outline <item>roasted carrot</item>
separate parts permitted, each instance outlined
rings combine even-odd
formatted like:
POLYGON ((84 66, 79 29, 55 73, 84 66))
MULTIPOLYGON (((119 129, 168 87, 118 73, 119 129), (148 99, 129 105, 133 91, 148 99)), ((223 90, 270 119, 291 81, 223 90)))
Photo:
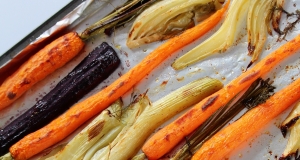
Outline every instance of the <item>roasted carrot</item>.
POLYGON ((76 129, 82 124, 103 110, 120 97, 151 72, 156 67, 167 58, 176 51, 187 45, 206 33, 216 25, 221 19, 229 3, 226 6, 218 11, 200 24, 186 31, 180 35, 169 40, 156 49, 147 56, 137 65, 110 85, 101 91, 85 100, 75 105, 62 115, 43 128, 33 133, 29 134, 10 148, 10 152, 15 159, 27 159, 52 145, 62 140, 76 129))
POLYGON ((204 143, 200 150, 196 152, 192 159, 195 160, 206 160, 210 159, 212 160, 221 159, 225 158, 228 154, 242 143, 251 137, 277 116, 294 103, 300 99, 300 78, 299 78, 288 86, 280 91, 276 93, 272 96, 264 103, 251 110, 243 116, 238 120, 217 133, 210 139, 204 143), (247 129, 246 133, 245 131, 246 127, 247 129))
POLYGON ((57 69, 61 67, 75 56, 81 51, 84 46, 84 42, 80 39, 77 33, 71 32, 57 39, 48 45, 38 52, 19 68, 16 72, 6 79, 0 87, 0 110, 8 106, 17 99, 32 86, 43 79, 57 69))
POLYGON ((219 108, 223 106, 229 102, 234 96, 247 87, 252 83, 259 77, 266 74, 280 62, 286 58, 294 54, 300 47, 300 34, 292 40, 288 42, 272 53, 267 56, 253 67, 232 81, 225 87, 214 94, 208 97, 200 102, 180 117, 160 130, 149 139, 144 145, 142 149, 149 159, 157 159, 167 153, 179 142, 198 127, 210 116, 219 108))

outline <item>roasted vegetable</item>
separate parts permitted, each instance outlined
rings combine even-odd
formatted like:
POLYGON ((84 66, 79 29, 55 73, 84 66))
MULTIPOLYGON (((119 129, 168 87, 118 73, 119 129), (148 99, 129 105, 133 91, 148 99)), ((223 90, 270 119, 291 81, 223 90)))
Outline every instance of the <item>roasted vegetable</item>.
POLYGON ((153 131, 158 127, 176 114, 193 105, 202 99, 222 88, 222 83, 215 79, 208 78, 204 78, 192 82, 172 92, 166 96, 155 102, 151 105, 147 106, 144 112, 142 113, 128 130, 110 145, 106 151, 102 151, 102 154, 98 155, 98 160, 106 155, 110 155, 103 159, 119 160, 130 159, 135 156, 142 146, 144 142, 153 131))
POLYGON ((168 39, 177 35, 187 29, 195 26, 194 17, 198 22, 208 17, 217 10, 216 6, 220 6, 219 0, 166 0, 162 0, 151 6, 139 15, 133 24, 128 36, 127 43, 128 48, 135 48, 141 45, 157 41, 168 39))
MULTIPOLYGON (((102 33, 107 29, 114 27, 120 26, 129 21, 128 18, 132 19, 141 12, 144 8, 149 6, 157 0, 132 0, 124 4, 124 7, 122 7, 116 11, 110 14, 105 18, 97 22, 89 27, 82 33, 78 35, 77 33, 73 32, 67 34, 55 40, 44 48, 35 54, 30 53, 34 55, 25 63, 13 74, 4 81, 0 88, 0 110, 6 107, 12 103, 18 98, 25 92, 35 84, 40 81, 53 72, 57 69, 61 67, 70 60, 81 51, 84 45, 83 40, 87 40, 97 34, 102 33)), ((0 81, 2 81, 3 77, 1 77, 0 81)), ((5 74, 4 76, 9 76, 5 74)))
POLYGON ((208 119, 189 136, 187 136, 185 144, 177 150, 174 156, 172 156, 172 160, 181 160, 190 159, 195 152, 202 146, 202 144, 220 130, 231 120, 239 113, 246 108, 249 110, 266 101, 271 95, 274 91, 275 87, 274 87, 269 84, 268 85, 269 79, 265 81, 260 78, 253 82, 252 84, 242 96, 237 100, 238 95, 234 98, 227 104, 219 109, 208 119), (232 105, 233 101, 235 103, 232 105))
POLYGON ((151 103, 147 96, 144 94, 142 94, 136 99, 132 106, 128 107, 122 115, 121 120, 125 125, 121 132, 117 135, 117 136, 110 144, 105 146, 106 147, 100 148, 98 145, 95 151, 93 147, 92 153, 94 154, 88 154, 83 158, 86 160, 98 160, 102 159, 104 160, 109 159, 109 157, 110 149, 118 143, 123 137, 126 133, 133 125, 140 115, 145 111, 146 107, 149 107, 150 102, 151 103))
MULTIPOLYGON (((55 155, 51 157, 47 158, 47 160, 56 159, 62 159, 60 160, 69 159, 83 159, 84 156, 87 151, 101 139, 103 139, 105 135, 116 137, 115 132, 119 133, 122 128, 123 128, 123 124, 119 120, 122 113, 122 101, 119 99, 99 115, 87 126, 79 133, 60 151, 55 155)), ((103 145, 107 145, 109 142, 108 140, 107 143, 103 145)))
POLYGON ((79 64, 64 78, 47 94, 41 99, 31 108, 12 122, 7 126, 0 131, 0 139, 1 155, 6 154, 4 153, 8 152, 9 147, 21 139, 26 135, 35 131, 41 128, 50 122, 65 111, 80 99, 87 93, 110 75, 119 65, 120 61, 115 52, 107 43, 103 43, 96 48, 79 64))
POLYGON ((148 98, 143 95, 141 95, 127 107, 125 110, 121 108, 121 101, 117 101, 111 106, 105 110, 98 116, 86 127, 69 142, 62 150, 52 157, 51 157, 46 160, 62 159, 60 160, 69 159, 77 159, 90 160, 98 150, 108 145, 113 142, 113 140, 129 126, 131 126, 137 118, 143 111, 148 104, 150 103, 148 98), (97 124, 101 124, 101 127, 97 127, 96 123, 97 124))
POLYGON ((290 128, 297 122, 300 117, 300 103, 298 103, 293 109, 287 117, 283 122, 281 125, 280 130, 281 128, 281 132, 284 137, 286 137, 287 132, 289 128, 290 128))
POLYGON ((284 137, 286 136, 288 130, 290 130, 290 133, 287 146, 286 147, 280 160, 284 160, 284 159, 288 160, 294 157, 299 160, 300 156, 299 157, 298 152, 300 148, 300 137, 299 139, 300 123, 299 119, 300 117, 300 103, 299 101, 296 105, 284 121, 281 126, 281 131, 284 137))
POLYGON ((13 156, 21 159, 25 157, 28 158, 36 154, 67 137, 70 134, 86 121, 99 113, 123 95, 152 71, 167 58, 175 52, 204 34, 219 22, 228 5, 228 2, 225 7, 219 10, 214 14, 202 23, 186 31, 182 34, 171 39, 159 47, 142 60, 142 61, 103 90, 81 102, 76 104, 63 114, 46 126, 33 133, 29 134, 9 149, 13 156), (22 152, 24 148, 29 148, 29 150, 22 152))
POLYGON ((25 63, 12 75, 6 79, 0 87, 0 110, 6 107, 12 103, 17 99, 30 88, 35 84, 40 81, 53 72, 57 69, 61 67, 65 64, 80 52, 84 46, 84 42, 78 37, 77 33, 71 32, 57 39, 48 45, 33 56, 25 63))
POLYGON ((173 68, 177 70, 183 69, 194 63, 203 59, 212 54, 220 52, 225 52, 228 48, 232 46, 235 41, 236 40, 239 33, 242 28, 244 19, 246 18, 247 14, 249 8, 250 0, 234 0, 229 7, 229 9, 227 13, 227 15, 221 27, 210 37, 202 43, 187 53, 175 60, 175 61, 172 65, 173 68))
POLYGON ((254 66, 229 83, 225 87, 214 94, 206 98, 192 108, 184 114, 154 134, 145 144, 149 150, 143 150, 146 155, 151 159, 157 159, 159 158, 168 152, 182 140, 183 138, 191 133, 198 127, 216 111, 221 107, 225 105, 237 94, 243 90, 248 87, 258 78, 266 74, 278 64, 288 57, 292 55, 297 53, 300 48, 300 35, 295 37, 295 38, 283 45, 275 51, 270 54, 263 59, 254 66), (164 138, 168 136, 168 139, 164 138))
POLYGON ((191 160, 196 160, 203 159, 212 160, 221 159, 225 157, 232 151, 240 145, 247 140, 252 137, 272 120, 279 115, 294 103, 300 99, 300 78, 299 78, 293 82, 289 85, 283 89, 277 92, 273 95, 265 102, 254 108, 248 112, 239 119, 223 129, 203 144, 199 151, 198 150, 191 160))
MULTIPOLYGON (((264 46, 267 39, 269 25, 271 20, 270 18, 272 14, 271 10, 272 6, 275 2, 275 0, 253 0, 250 2, 249 13, 248 11, 247 22, 248 43, 248 51, 249 55, 252 55, 252 58, 251 63, 254 63, 259 57, 259 55, 262 51, 264 46)), ((271 32, 270 30, 269 33, 271 32)))
POLYGON ((95 146, 91 149, 88 152, 84 158, 84 160, 88 160, 93 159, 99 160, 98 153, 100 149, 101 151, 103 148, 107 148, 107 146, 111 146, 115 145, 118 141, 127 131, 134 123, 138 118, 144 111, 147 106, 151 103, 147 96, 145 94, 141 94, 129 107, 127 107, 122 115, 120 120, 124 123, 124 127, 122 128, 121 132, 118 133, 116 138, 110 141, 111 143, 105 147, 104 147, 101 149, 99 145, 95 146))
POLYGON ((84 39, 86 39, 97 34, 102 33, 106 33, 110 34, 111 30, 123 25, 124 23, 128 22, 133 19, 141 13, 143 9, 147 8, 155 2, 158 0, 128 0, 122 7, 118 8, 108 15, 99 21, 90 26, 83 32, 79 35, 84 39))

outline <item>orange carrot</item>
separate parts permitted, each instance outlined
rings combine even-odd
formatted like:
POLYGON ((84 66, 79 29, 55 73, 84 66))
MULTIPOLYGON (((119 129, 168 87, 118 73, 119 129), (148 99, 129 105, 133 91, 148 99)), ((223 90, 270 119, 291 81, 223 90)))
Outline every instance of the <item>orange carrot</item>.
POLYGON ((14 145, 10 149, 10 153, 16 160, 21 159, 27 159, 56 143, 63 139, 85 122, 103 110, 133 87, 137 83, 150 73, 155 68, 162 62, 172 54, 183 47, 189 44, 206 33, 216 25, 221 19, 229 3, 227 3, 226 7, 218 11, 200 24, 186 31, 180 35, 171 39, 156 49, 146 57, 136 66, 129 71, 106 88, 82 102, 75 105, 62 115, 43 128, 33 133, 28 135, 14 145))
POLYGON ((271 97, 264 103, 251 110, 243 116, 238 120, 217 133, 210 139, 204 143, 200 150, 196 152, 192 159, 195 160, 205 160, 212 159, 210 160, 222 159, 226 156, 233 150, 239 146, 243 142, 250 138, 273 119, 294 103, 300 99, 300 78, 299 78, 288 86, 280 91, 276 93, 271 97), (245 132, 246 127, 247 131, 245 132))
POLYGON ((84 46, 84 42, 80 38, 77 33, 71 32, 57 39, 38 52, 33 56, 25 63, 12 75, 6 79, 3 83, 0 88, 0 110, 6 107, 12 103, 17 99, 25 92, 35 84, 40 81, 53 72, 57 69, 61 67, 75 56, 81 51, 84 46))
POLYGON ((190 110, 180 117, 171 123, 160 130, 149 139, 144 145, 142 149, 149 159, 157 159, 167 153, 179 142, 198 127, 210 116, 214 113, 217 109, 226 104, 237 94, 244 89, 249 86, 259 77, 266 74, 280 62, 291 55, 293 55, 300 47, 300 34, 294 39, 285 44, 275 51, 267 56, 253 67, 232 81, 225 87, 214 94, 201 101, 190 110))

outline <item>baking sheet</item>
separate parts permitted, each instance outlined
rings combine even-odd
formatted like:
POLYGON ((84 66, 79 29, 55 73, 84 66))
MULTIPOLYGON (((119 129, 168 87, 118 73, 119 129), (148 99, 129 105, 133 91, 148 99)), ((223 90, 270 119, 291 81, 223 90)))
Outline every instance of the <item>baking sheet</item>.
MULTIPOLYGON (((221 54, 218 53, 190 67, 180 71, 176 71, 172 69, 171 64, 174 60, 202 42, 215 32, 220 25, 219 25, 207 34, 171 56, 154 70, 149 76, 145 78, 126 94, 122 97, 126 106, 130 102, 132 93, 136 94, 143 93, 148 89, 148 95, 151 101, 155 101, 172 91, 196 79, 208 76, 221 80, 225 85, 238 76, 245 70, 251 59, 247 54, 247 39, 245 29, 242 30, 239 39, 235 45, 225 52, 221 54)), ((0 128, 6 125, 36 103, 36 101, 46 94, 94 48, 106 40, 117 52, 121 60, 121 65, 109 78, 99 85, 88 94, 81 101, 99 91, 112 82, 138 63, 149 53, 164 42, 157 42, 131 50, 126 45, 126 41, 132 22, 116 30, 112 36, 101 35, 93 38, 87 42, 85 47, 81 54, 68 63, 63 67, 47 77, 46 79, 38 83, 28 91, 12 105, 0 112, 0 128)), ((281 114, 258 133, 229 155, 229 159, 255 159, 259 160, 264 159, 278 159, 282 153, 287 141, 282 136, 278 127, 289 112, 292 107, 290 109, 281 114)), ((271 78, 274 82, 277 91, 286 86, 299 77, 300 72, 299 68, 300 64, 300 52, 298 51, 295 55, 284 61, 263 78, 271 78)), ((107 4, 97 13, 74 28, 78 33, 82 32, 85 28, 101 18, 119 5, 125 2, 125 0, 113 0, 107 4)), ((262 55, 260 59, 264 57, 276 49, 287 41, 277 42, 278 35, 274 33, 273 37, 269 36, 262 55)), ((294 11, 300 7, 300 2, 296 0, 286 1, 285 8, 289 11, 294 11)), ((296 35, 300 33, 300 27, 298 24, 295 29, 285 38, 290 41, 296 35)), ((72 136, 63 141, 68 141, 72 136)), ((284 25, 284 20, 281 24, 284 25)))

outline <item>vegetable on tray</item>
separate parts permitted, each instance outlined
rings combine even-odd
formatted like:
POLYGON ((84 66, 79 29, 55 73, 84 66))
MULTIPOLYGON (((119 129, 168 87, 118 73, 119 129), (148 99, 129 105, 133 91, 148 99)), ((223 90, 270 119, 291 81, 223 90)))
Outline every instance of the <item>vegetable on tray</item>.
POLYGON ((193 156, 193 160, 205 159, 209 159, 213 160, 217 159, 221 159, 227 156, 230 152, 236 148, 242 143, 251 137, 260 130, 272 120, 281 113, 294 103, 300 99, 300 78, 299 78, 293 82, 285 88, 277 92, 272 96, 264 103, 254 108, 244 115, 242 117, 225 128, 212 137, 212 138, 205 142, 198 152, 193 156), (247 129, 247 131, 244 130, 247 129))
POLYGON ((300 122, 299 120, 300 116, 300 102, 298 102, 287 117, 283 122, 280 128, 282 133, 285 138, 288 131, 290 131, 288 142, 284 151, 281 157, 280 156, 280 160, 284 160, 284 159, 288 160, 293 158, 291 157, 295 157, 295 159, 299 159, 299 154, 298 154, 300 147, 300 141, 299 143, 300 137, 299 138, 300 122))
POLYGON ((271 10, 276 0, 263 0, 265 1, 257 0, 252 0, 250 3, 249 9, 247 17, 247 24, 248 44, 248 54, 253 56, 252 57, 251 63, 254 63, 259 57, 259 55, 262 51, 264 47, 267 40, 267 35, 272 33, 272 32, 270 25, 269 27, 272 16, 272 14, 271 10))
POLYGON ((201 79, 196 80, 170 93, 152 104, 149 104, 141 115, 137 119, 129 129, 116 141, 111 144, 108 150, 107 150, 94 159, 98 159, 102 158, 104 159, 119 160, 130 159, 134 157, 138 152, 147 138, 161 125, 168 120, 185 109, 195 104, 206 97, 214 93, 223 87, 223 84, 218 80, 206 77, 201 79), (110 155, 106 158, 103 158, 105 155, 110 155))
MULTIPOLYGON (((249 67, 259 58, 259 54, 261 53, 267 39, 267 33, 272 34, 272 31, 269 23, 274 20, 279 21, 282 10, 277 10, 276 8, 274 12, 272 8, 276 5, 275 0, 234 0, 230 6, 226 17, 223 23, 219 29, 211 36, 199 45, 188 52, 182 56, 175 60, 172 66, 175 70, 180 70, 185 68, 216 53, 223 53, 237 41, 240 32, 243 28, 245 19, 247 19, 248 45, 249 56, 252 55, 252 59, 248 67, 249 67)), ((285 2, 280 0, 280 6, 285 2)), ((274 26, 277 22, 272 24, 274 26)))
POLYGON ((217 0, 163 0, 156 3, 148 8, 139 15, 133 24, 129 32, 127 42, 127 46, 130 48, 135 48, 145 44, 157 41, 168 39, 177 35, 187 29, 195 26, 194 18, 199 22, 203 20, 208 17, 218 9, 220 8, 216 8, 223 4, 217 0))
POLYGON ((100 33, 105 33, 109 35, 110 35, 113 30, 121 26, 137 17, 143 10, 150 6, 158 0, 128 0, 123 6, 116 9, 111 13, 99 21, 90 26, 81 33, 80 36, 84 39, 91 37, 100 33))
POLYGON ((47 160, 62 159, 77 159, 90 160, 97 151, 98 150, 110 144, 127 125, 131 125, 143 111, 150 102, 146 97, 142 95, 136 99, 133 103, 126 108, 126 110, 122 109, 122 101, 119 99, 108 108, 99 115, 87 126, 79 133, 62 149, 55 155, 51 157, 47 158, 47 160))
POLYGON ((244 89, 250 86, 257 78, 262 76, 266 74, 277 65, 277 64, 295 53, 300 49, 300 35, 297 35, 295 38, 283 45, 275 51, 267 56, 253 67, 248 70, 232 81, 223 88, 214 94, 206 98, 192 108, 180 117, 163 128, 157 132, 147 141, 143 147, 143 150, 147 157, 151 159, 157 159, 161 157, 168 152, 182 140, 186 136, 193 132, 197 128, 217 110, 222 106, 226 105, 234 96, 244 89), (164 138, 168 136, 168 139, 164 138))
MULTIPOLYGON (((30 88, 35 84, 40 81, 53 72, 57 69, 61 67, 74 57, 81 51, 85 44, 84 41, 88 40, 96 34, 104 33, 103 26, 94 28, 95 25, 103 25, 103 23, 107 23, 108 20, 111 25, 108 27, 112 27, 119 23, 123 24, 126 22, 120 22, 125 19, 121 19, 114 17, 121 13, 127 18, 133 18, 144 7, 146 7, 153 3, 154 0, 148 2, 144 4, 144 0, 135 0, 129 3, 132 5, 124 4, 128 5, 112 13, 105 18, 99 21, 87 28, 87 30, 80 34, 74 33, 76 32, 71 32, 57 39, 52 42, 35 54, 17 70, 9 77, 4 81, 0 87, 0 110, 8 106, 12 103, 30 88), (89 31, 90 34, 86 34, 89 29, 93 27, 93 31, 89 31), (114 18, 115 19, 106 19, 108 17, 114 18)), ((106 25, 104 27, 108 28, 106 25)), ((125 21, 128 22, 129 20, 125 21)))
POLYGON ((241 98, 239 95, 235 97, 227 104, 219 109, 211 116, 199 127, 190 135, 186 137, 184 141, 185 142, 181 147, 179 143, 179 149, 176 147, 173 149, 175 153, 170 155, 172 160, 180 160, 191 159, 193 154, 201 147, 204 142, 210 138, 216 133, 221 130, 224 126, 238 114, 246 108, 247 110, 246 112, 250 110, 260 104, 263 103, 273 94, 275 87, 269 84, 269 79, 265 80, 260 78, 251 84, 251 86, 242 94, 241 98))
POLYGON ((223 14, 226 10, 228 3, 227 3, 224 8, 220 9, 206 20, 192 28, 187 30, 180 35, 169 40, 160 46, 142 60, 141 62, 115 81, 110 85, 101 91, 81 102, 76 104, 63 114, 44 127, 26 136, 10 148, 10 152, 15 159, 24 159, 29 158, 65 138, 85 122, 106 108, 124 94, 153 70, 167 58, 178 50, 191 43, 214 27, 221 19, 223 14))
POLYGON ((93 146, 93 148, 88 151, 84 158, 86 160, 100 160, 100 158, 106 158, 105 154, 103 157, 99 157, 99 155, 103 155, 103 151, 115 145, 119 140, 128 130, 135 122, 141 114, 145 111, 146 107, 148 107, 151 102, 150 101, 146 94, 146 93, 139 95, 131 104, 122 111, 122 116, 118 119, 124 124, 122 130, 119 131, 113 139, 113 137, 108 141, 105 137, 104 141, 110 142, 108 144, 100 146, 98 141, 97 145, 93 146))
POLYGON ((21 139, 28 134, 33 132, 41 128, 49 123, 54 119, 63 113, 71 107, 75 103, 91 90, 104 80, 119 66, 120 62, 115 51, 108 44, 104 42, 96 48, 63 79, 47 94, 41 99, 37 101, 35 105, 4 128, 0 130, 0 154, 2 155, 8 152, 9 147, 10 147, 21 139))
POLYGON ((227 50, 230 46, 232 46, 237 36, 243 25, 244 20, 246 17, 249 8, 250 0, 234 0, 230 5, 226 16, 223 23, 219 29, 210 37, 199 45, 191 50, 187 53, 175 60, 172 66, 175 70, 178 70, 183 69, 196 62, 203 59, 212 54, 218 52, 223 52, 227 50))
POLYGON ((44 48, 38 52, 34 55, 26 62, 13 74, 4 81, 0 87, 0 111, 12 103, 17 99, 30 88, 35 84, 43 79, 51 73, 64 65, 81 51, 84 46, 84 42, 78 37, 77 33, 73 32, 69 32, 71 33, 66 34, 55 40, 44 48))

